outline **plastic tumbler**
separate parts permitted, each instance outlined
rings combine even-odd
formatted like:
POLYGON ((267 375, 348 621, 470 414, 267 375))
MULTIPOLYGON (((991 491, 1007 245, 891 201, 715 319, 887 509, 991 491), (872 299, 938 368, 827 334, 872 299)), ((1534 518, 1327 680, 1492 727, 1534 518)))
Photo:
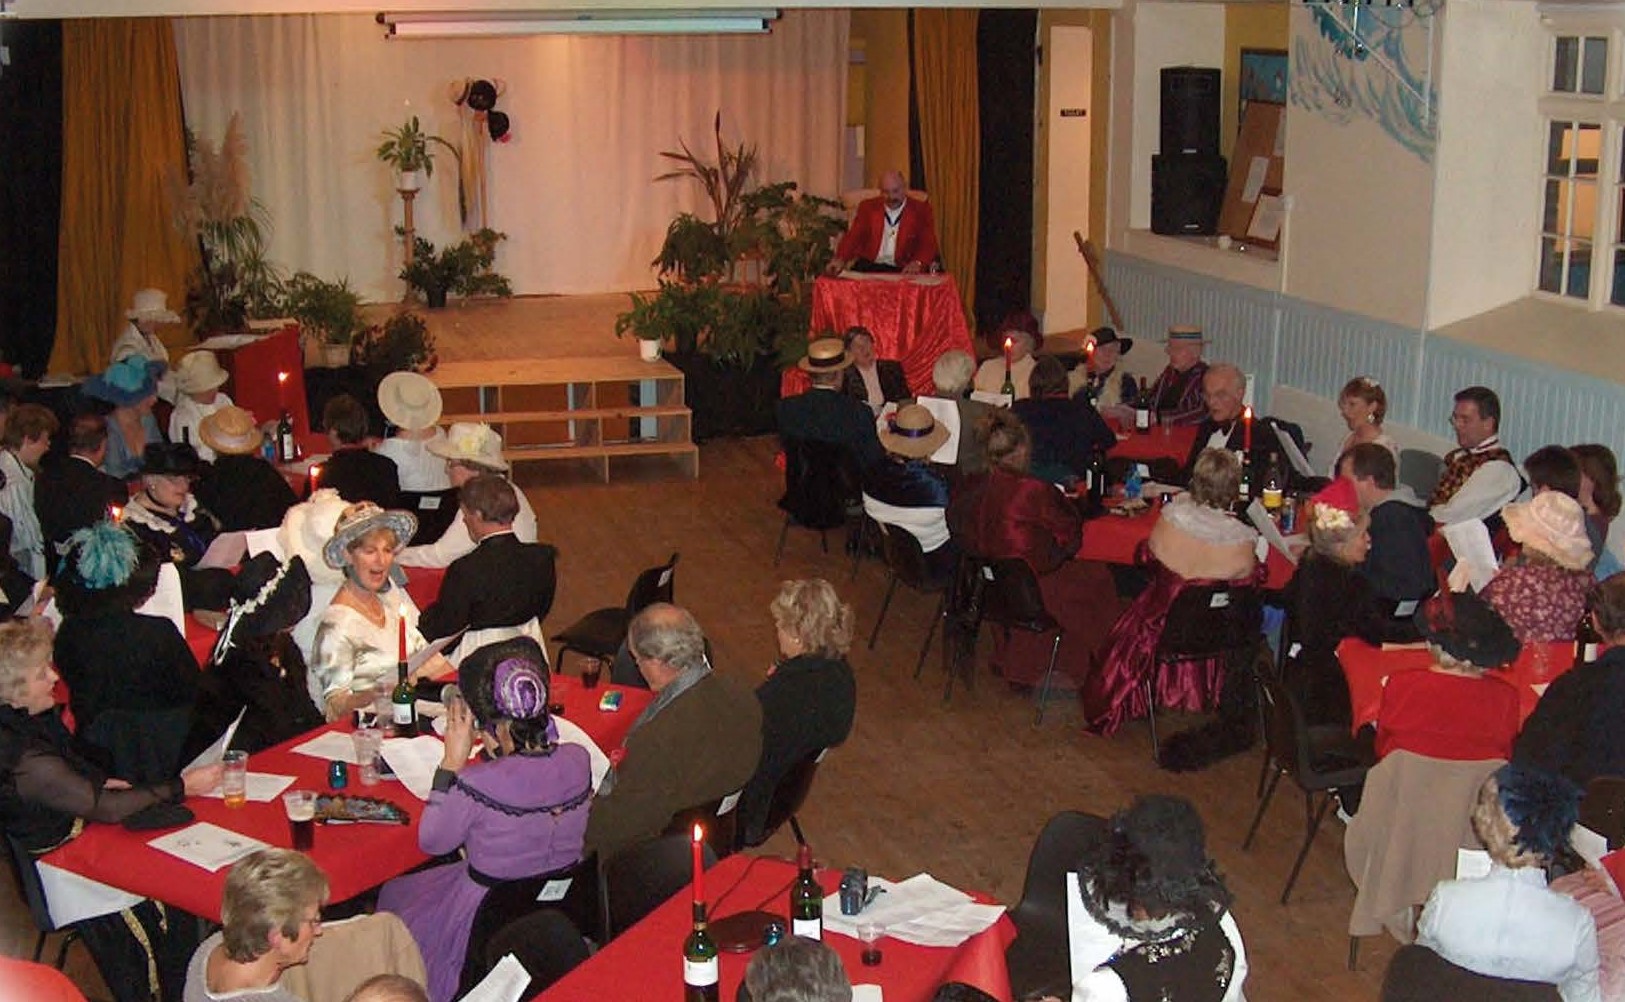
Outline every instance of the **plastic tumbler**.
POLYGON ((231 808, 240 808, 246 801, 247 761, 248 756, 246 752, 233 750, 224 752, 221 760, 222 768, 221 788, 225 805, 231 808))
POLYGON ((358 767, 359 781, 362 786, 373 786, 379 784, 379 759, 381 751, 382 732, 374 728, 362 728, 353 732, 352 736, 358 767))

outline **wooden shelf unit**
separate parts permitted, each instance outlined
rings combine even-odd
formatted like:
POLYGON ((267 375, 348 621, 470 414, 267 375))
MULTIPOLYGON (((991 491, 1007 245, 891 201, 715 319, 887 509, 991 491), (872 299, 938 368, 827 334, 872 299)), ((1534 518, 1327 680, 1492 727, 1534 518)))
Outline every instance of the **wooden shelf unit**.
POLYGON ((685 402, 684 374, 663 360, 651 363, 621 356, 527 360, 444 362, 430 375, 445 399, 441 423, 485 421, 504 436, 504 455, 511 463, 568 459, 590 463, 608 483, 613 458, 670 456, 694 479, 698 476, 698 448, 692 441, 691 413, 685 402))

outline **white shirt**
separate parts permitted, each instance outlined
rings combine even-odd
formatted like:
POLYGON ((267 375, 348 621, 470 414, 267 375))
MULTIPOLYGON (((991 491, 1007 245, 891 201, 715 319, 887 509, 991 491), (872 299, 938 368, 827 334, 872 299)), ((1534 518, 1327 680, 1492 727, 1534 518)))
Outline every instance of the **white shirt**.
MULTIPOLYGON (((1066 876, 1066 893, 1069 952, 1073 987, 1072 1002, 1127 1002, 1126 989, 1116 972, 1104 965, 1132 943, 1103 925, 1084 907, 1080 894, 1078 873, 1070 871, 1066 876)), ((1234 970, 1222 1002, 1245 1002, 1243 988, 1248 972, 1245 949, 1233 916, 1228 911, 1221 917, 1220 926, 1235 953, 1234 970)))
MULTIPOLYGON (((449 566, 455 560, 473 550, 476 545, 469 535, 461 507, 441 538, 434 543, 406 548, 399 553, 396 562, 402 566, 432 568, 449 566)), ((538 532, 535 514, 524 492, 516 487, 519 510, 513 524, 514 535, 525 543, 537 543, 538 532)))
MULTIPOLYGON (((1523 491, 1524 483, 1516 468, 1509 462, 1496 460, 1485 463, 1479 467, 1449 500, 1432 508, 1429 512, 1437 523, 1447 524, 1485 518, 1496 513, 1506 504, 1518 498, 1523 491)), ((1474 454, 1502 447, 1497 435, 1492 437, 1467 451, 1474 454)))
POLYGON ((906 204, 894 211, 882 205, 884 219, 882 239, 875 259, 876 263, 896 266, 896 248, 901 216, 906 204))
POLYGON ((187 394, 179 394, 169 420, 169 438, 172 443, 190 442, 204 461, 212 461, 216 455, 214 451, 203 443, 198 429, 204 418, 226 407, 233 406, 233 400, 225 393, 217 391, 215 399, 207 404, 200 403, 187 394))
POLYGON ((856 367, 865 387, 866 401, 872 411, 878 414, 880 410, 886 403, 878 376, 878 365, 871 365, 867 367, 860 366, 856 367))
POLYGON ((437 427, 434 435, 427 439, 419 440, 397 436, 386 439, 374 447, 373 451, 390 458, 396 464, 401 490, 428 493, 448 490, 451 486, 445 458, 428 451, 429 443, 445 441, 445 430, 437 427))
POLYGON ((11 553, 23 571, 36 580, 43 580, 45 573, 44 540, 34 504, 34 471, 28 468, 12 450, 0 450, 0 473, 4 474, 5 484, 0 490, 0 512, 10 518, 13 524, 11 553))
POLYGON ((1598 1002, 1602 999, 1596 931, 1592 915, 1582 904, 1547 887, 1544 872, 1537 867, 1510 869, 1492 863, 1490 874, 1479 879, 1443 881, 1435 887, 1419 919, 1417 941, 1456 965, 1486 976, 1555 983, 1564 1002, 1598 1002))

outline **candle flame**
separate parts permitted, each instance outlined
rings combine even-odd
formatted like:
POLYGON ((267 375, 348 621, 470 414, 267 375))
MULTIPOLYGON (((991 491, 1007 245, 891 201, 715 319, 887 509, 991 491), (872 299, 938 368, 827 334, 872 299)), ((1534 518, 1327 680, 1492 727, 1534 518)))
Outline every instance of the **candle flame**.
POLYGON ((1247 421, 1251 421, 1253 417, 1253 411, 1250 405, 1246 405, 1243 409, 1243 419, 1247 421))
POLYGON ((1013 337, 1007 336, 1004 340, 1004 348, 1007 352, 1013 349, 1013 337))
POLYGON ((121 519, 123 510, 121 506, 115 504, 110 506, 110 519, 116 522, 121 519))
POLYGON ((289 375, 286 371, 278 373, 277 377, 279 384, 285 383, 289 375))
POLYGON ((700 823, 696 822, 693 828, 693 842, 697 844, 703 841, 704 831, 703 827, 700 823))

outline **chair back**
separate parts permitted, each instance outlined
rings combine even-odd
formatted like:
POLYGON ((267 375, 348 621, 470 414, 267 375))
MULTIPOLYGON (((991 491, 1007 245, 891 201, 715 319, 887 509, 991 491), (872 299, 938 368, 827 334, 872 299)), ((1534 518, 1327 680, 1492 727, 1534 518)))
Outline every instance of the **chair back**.
POLYGON ((856 459, 849 448, 840 444, 784 436, 785 466, 785 492, 778 505, 798 524, 807 528, 825 530, 843 526, 847 519, 847 511, 861 495, 856 459))
POLYGON ((484 966, 489 971, 507 955, 512 954, 524 968, 531 980, 518 996, 522 998, 530 998, 544 991, 589 958, 590 950, 582 934, 566 914, 555 909, 543 909, 512 922, 489 938, 484 957, 484 966))
POLYGON ((643 570, 634 582, 628 594, 625 607, 630 619, 649 605, 659 602, 669 603, 673 602, 675 569, 680 557, 679 553, 673 551, 667 563, 643 570))
POLYGON ((1441 457, 1425 450, 1411 449, 1400 449, 1396 481, 1411 488, 1418 498, 1426 501, 1436 488, 1442 473, 1443 461, 1441 457))
POLYGON ((1229 582, 1192 581, 1184 586, 1171 604, 1158 645, 1157 656, 1159 661, 1181 661, 1212 657, 1250 649, 1259 641, 1263 614, 1262 596, 1256 587, 1229 582))
POLYGON ((488 943, 497 933, 536 912, 545 910, 562 912, 574 929, 596 937, 602 937, 603 909, 596 853, 573 865, 547 874, 504 881, 488 889, 473 917, 463 964, 458 995, 464 995, 489 973, 488 943), (555 882, 568 882, 561 890, 555 882), (548 895, 549 890, 557 891, 558 896, 548 895))
POLYGON ((57 931, 50 913, 43 886, 33 854, 8 832, 5 836, 8 862, 17 886, 21 890, 30 916, 39 932, 50 933, 57 931))
POLYGON ((1297 700, 1271 671, 1258 671, 1257 676, 1258 693, 1263 717, 1266 755, 1283 771, 1292 776, 1302 776, 1309 772, 1307 726, 1297 700))
POLYGON ((1019 935, 1006 954, 1013 994, 1020 999, 1041 994, 1067 995, 1071 983, 1067 928, 1066 873, 1077 870, 1081 860, 1106 834, 1106 823, 1103 817, 1067 810, 1051 817, 1040 833, 1030 853, 1021 900, 1010 913, 1019 935))
POLYGON ((978 573, 984 585, 982 611, 982 618, 988 622, 1035 632, 1047 632, 1059 628, 1058 623, 1046 608, 1036 575, 1024 560, 1017 558, 1004 558, 982 562, 978 573))
POLYGON ((928 568, 924 552, 918 538, 904 527, 878 522, 882 531, 882 555, 887 566, 905 585, 920 591, 933 590, 941 587, 943 582, 933 578, 928 568))
POLYGON ((801 810, 809 794, 819 766, 830 749, 824 748, 804 758, 793 766, 779 781, 773 790, 760 840, 764 841, 801 810))
POLYGON ((400 491, 401 508, 413 512, 417 520, 417 529, 408 545, 422 545, 431 544, 440 539, 455 518, 459 507, 458 488, 448 488, 440 491, 400 491))
POLYGON ((1392 957, 1383 982, 1381 1002, 1437 1002, 1442 999, 1472 999, 1476 1002, 1556 1002, 1560 996, 1555 984, 1497 978, 1471 972, 1455 965, 1427 947, 1411 944, 1399 948, 1392 957))
POLYGON ((167 782, 180 772, 183 747, 192 723, 193 709, 189 706, 155 711, 139 711, 112 709, 101 711, 83 733, 84 740, 107 754, 112 775, 136 785, 167 782))
POLYGON ((663 835, 682 835, 690 838, 694 824, 703 825, 705 842, 720 858, 732 854, 738 837, 737 824, 738 813, 737 806, 742 791, 737 791, 720 798, 686 808, 675 813, 664 830, 663 835))
MULTIPOLYGON (((692 878, 691 842, 688 834, 681 832, 658 837, 627 848, 610 857, 603 867, 603 875, 607 936, 611 938, 629 928, 686 886, 692 878)), ((717 857, 709 843, 703 847, 702 866, 708 870, 716 864, 717 857)))
POLYGON ((1584 797, 1580 805, 1579 822, 1606 839, 1610 850, 1619 848, 1625 844, 1625 777, 1613 776, 1596 776, 1587 783, 1584 797))

